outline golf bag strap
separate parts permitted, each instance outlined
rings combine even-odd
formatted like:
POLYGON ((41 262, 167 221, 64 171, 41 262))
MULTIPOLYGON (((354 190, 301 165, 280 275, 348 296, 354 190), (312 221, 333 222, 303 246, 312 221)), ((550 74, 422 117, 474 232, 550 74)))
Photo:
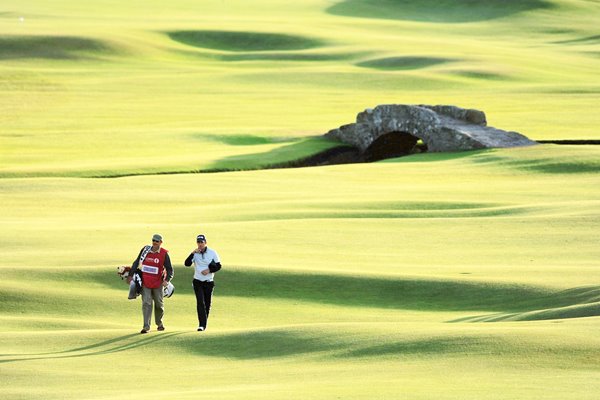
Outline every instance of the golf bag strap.
POLYGON ((146 245, 143 250, 140 256, 139 264, 138 264, 140 267, 148 254, 152 246, 146 245))

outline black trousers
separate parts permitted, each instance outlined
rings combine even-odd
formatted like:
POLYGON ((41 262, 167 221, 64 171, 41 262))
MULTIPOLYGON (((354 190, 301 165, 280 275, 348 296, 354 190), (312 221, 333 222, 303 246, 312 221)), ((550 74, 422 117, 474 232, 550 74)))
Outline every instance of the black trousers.
POLYGON ((211 305, 212 295, 214 287, 214 282, 207 282, 194 279, 193 282, 193 286, 196 297, 197 303, 197 311, 199 327, 207 328, 207 322, 211 305))

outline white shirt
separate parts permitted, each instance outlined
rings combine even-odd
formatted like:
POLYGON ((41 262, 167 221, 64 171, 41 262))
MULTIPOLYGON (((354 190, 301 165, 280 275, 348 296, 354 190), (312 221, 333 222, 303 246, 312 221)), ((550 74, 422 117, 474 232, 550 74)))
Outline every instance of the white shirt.
POLYGON ((193 261, 195 268, 194 279, 202 281, 213 281, 214 277, 214 273, 210 273, 204 276, 201 272, 204 270, 208 269, 208 265, 214 260, 215 263, 221 262, 217 253, 217 252, 207 247, 205 253, 194 253, 193 261))

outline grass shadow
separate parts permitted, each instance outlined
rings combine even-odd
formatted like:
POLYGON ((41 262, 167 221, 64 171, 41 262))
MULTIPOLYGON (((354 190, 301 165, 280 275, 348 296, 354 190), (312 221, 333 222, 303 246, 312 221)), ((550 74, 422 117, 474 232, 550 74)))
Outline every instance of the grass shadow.
POLYGON ((501 81, 512 80, 513 78, 508 75, 490 72, 473 70, 453 70, 449 72, 452 75, 474 79, 477 79, 489 81, 501 81))
POLYGON ((591 303, 600 300, 600 287, 596 286, 559 291, 538 287, 513 284, 496 284, 464 281, 415 279, 392 279, 319 274, 314 275, 287 272, 283 273, 260 271, 230 270, 221 274, 218 289, 220 295, 236 297, 257 297, 322 303, 343 306, 422 310, 423 311, 484 311, 521 312, 591 303))
POLYGON ((217 161, 210 166, 199 172, 210 172, 233 171, 262 169, 282 167, 286 163, 294 162, 334 147, 339 146, 338 142, 320 136, 303 139, 265 152, 238 155, 227 157, 217 161))
MULTIPOLYGON (((350 276, 335 274, 306 274, 297 272, 256 270, 243 267, 228 267, 221 270, 216 289, 220 296, 290 300, 302 302, 327 304, 350 307, 369 307, 387 309, 407 309, 425 311, 480 311, 506 314, 535 312, 543 310, 585 306, 581 315, 596 311, 596 303, 600 302, 600 286, 587 286, 561 290, 529 285, 492 283, 479 281, 403 278, 393 278, 362 276, 350 276)), ((95 271, 83 274, 81 285, 91 282, 96 282, 111 288, 121 288, 125 297, 127 287, 110 271, 95 271)), ((175 287, 189 285, 188 278, 182 274, 176 274, 174 281, 175 287)), ((65 276, 59 272, 48 273, 47 280, 51 282, 54 276, 65 276)), ((576 315, 577 311, 573 309, 570 314, 576 315)))
POLYGON ((436 356, 443 354, 455 353, 462 354, 466 351, 471 353, 476 349, 485 349, 490 344, 478 337, 462 337, 438 337, 418 339, 398 340, 387 341, 382 344, 361 346, 357 348, 342 352, 337 356, 343 358, 354 358, 395 356, 396 357, 401 355, 406 356, 414 355, 425 356, 429 355, 436 356))
POLYGON ((92 58, 101 54, 114 53, 114 49, 107 44, 101 41, 89 38, 70 36, 0 36, 0 59, 44 59, 67 60, 86 58, 92 58))
POLYGON ((247 134, 223 134, 219 135, 215 134, 207 134, 204 133, 200 134, 194 134, 192 137, 199 140, 208 140, 232 146, 248 146, 283 143, 293 143, 302 139, 298 138, 286 138, 262 136, 247 134))
POLYGON ((107 354, 121 352, 158 342, 173 336, 181 335, 181 332, 173 332, 169 333, 163 333, 157 336, 145 336, 141 337, 140 334, 133 334, 122 336, 85 346, 63 351, 31 354, 21 354, 19 355, 11 354, 12 358, 0 359, 0 364, 14 362, 40 360, 56 359, 77 358, 87 357, 107 354), (132 341, 137 336, 139 340, 132 341))
POLYGON ((335 4, 327 9, 328 13, 335 15, 364 18, 403 20, 440 23, 462 23, 483 21, 506 17, 522 12, 553 8, 554 6, 551 2, 542 0, 416 0, 346 0, 335 4))
POLYGON ((176 342, 169 342, 167 346, 173 346, 175 350, 182 351, 209 357, 241 359, 247 360, 269 358, 274 358, 307 354, 324 351, 329 351, 339 345, 332 339, 322 332, 313 332, 282 328, 280 329, 259 330, 214 336, 205 336, 199 341, 195 335, 183 337, 176 342))
POLYGON ((231 62, 250 61, 291 61, 295 62, 308 61, 342 61, 351 59, 358 56, 358 54, 350 53, 297 53, 275 52, 258 52, 256 53, 240 53, 219 55, 217 58, 223 61, 231 62))
POLYGON ((193 47, 234 52, 265 51, 290 50, 303 50, 322 46, 324 43, 320 40, 303 36, 275 33, 268 33, 244 31, 200 30, 184 30, 167 32, 168 37, 177 42, 193 47))
POLYGON ((600 43, 600 35, 595 35, 591 36, 583 37, 572 39, 557 41, 556 41, 552 43, 559 44, 586 44, 595 45, 600 43))
POLYGON ((432 66, 449 63, 457 60, 453 59, 434 57, 398 56, 400 57, 391 57, 368 60, 357 63, 356 66, 374 69, 385 70, 411 70, 420 69, 432 66))
POLYGON ((510 168, 521 171, 546 174, 573 174, 596 173, 600 172, 600 162, 599 153, 596 145, 579 145, 575 146, 565 145, 561 145, 560 152, 554 152, 558 145, 545 144, 536 146, 539 151, 531 154, 526 157, 519 157, 517 153, 503 151, 499 151, 495 149, 472 153, 476 157, 472 157, 469 161, 475 164, 492 164, 502 168, 510 168), (577 152, 571 152, 576 148, 577 152))
POLYGON ((451 152, 429 153, 412 154, 412 155, 382 160, 378 161, 380 163, 395 163, 400 162, 404 163, 419 162, 442 162, 471 157, 487 153, 490 153, 494 151, 493 149, 484 149, 482 150, 475 150, 451 152))
POLYGON ((466 317, 454 320, 449 322, 490 322, 513 321, 528 321, 579 318, 600 316, 600 286, 587 286, 585 287, 574 288, 555 293, 553 297, 562 300, 554 306, 550 303, 544 304, 539 304, 537 309, 533 309, 514 313, 498 313, 486 315, 474 316, 466 317))

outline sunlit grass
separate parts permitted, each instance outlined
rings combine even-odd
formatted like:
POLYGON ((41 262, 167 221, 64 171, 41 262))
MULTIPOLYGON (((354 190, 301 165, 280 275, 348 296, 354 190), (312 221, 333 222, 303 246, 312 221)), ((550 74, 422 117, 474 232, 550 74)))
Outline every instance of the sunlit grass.
POLYGON ((489 125, 522 133, 533 139, 598 139, 598 3, 572 0, 488 1, 252 1, 144 1, 5 0, 0 11, 0 273, 0 393, 14 399, 128 399, 140 397, 239 399, 597 399, 599 366, 599 315, 600 150, 593 146, 540 145, 526 148, 409 156, 377 163, 308 168, 259 170, 320 152, 337 144, 320 137, 328 130, 354 121, 357 112, 381 103, 448 104, 485 110, 489 125), (127 300, 127 286, 116 274, 116 266, 129 264, 154 232, 162 233, 174 264, 176 293, 166 301, 165 332, 141 336, 141 302, 127 300), (191 287, 192 271, 182 265, 201 232, 222 257, 208 331, 196 333, 195 300, 191 287), (152 366, 159 372, 146 374, 143 366, 152 366))
MULTIPOLYGON (((418 398, 535 397, 552 386, 555 399, 585 399, 597 373, 598 281, 596 236, 599 226, 597 151, 594 146, 542 146, 445 155, 429 154, 372 164, 208 174, 163 175, 106 179, 58 178, 1 179, 3 263, 0 346, 3 392, 26 398, 127 398, 134 389, 110 389, 104 386, 118 379, 133 358, 145 363, 157 358, 193 373, 202 371, 200 365, 212 365, 213 380, 201 388, 218 398, 298 397, 308 391, 314 398, 360 398, 367 393, 353 383, 358 377, 378 396, 387 397, 402 393, 418 398), (154 231, 162 232, 174 263, 176 294, 166 301, 166 333, 139 338, 140 302, 126 300, 126 285, 116 276, 116 266, 129 263, 154 231), (195 332, 194 299, 190 286, 192 271, 182 266, 198 232, 204 232, 223 258, 224 268, 219 274, 209 330, 202 337, 195 332), (567 163, 569 158, 579 159, 580 171, 567 173, 541 168, 550 160, 567 163), (465 375, 478 378, 467 391, 455 381, 465 375), (298 377, 315 374, 310 390, 297 383, 298 377), (35 372, 40 377, 33 386, 27 376, 35 372), (497 392, 510 381, 510 390, 497 392), (568 377, 568 383, 552 377, 568 377)), ((137 393, 154 381, 154 393, 176 392, 182 399, 199 395, 197 380, 184 374, 175 384, 158 384, 148 376, 139 378, 137 393)), ((231 139, 249 146, 264 146, 264 138, 231 139)))
MULTIPOLYGON (((264 166, 263 153, 240 147, 230 148, 189 141, 189 135, 247 135, 279 139, 317 136, 353 120, 358 111, 384 103, 449 104, 485 110, 491 126, 518 131, 534 139, 596 138, 599 123, 596 107, 599 89, 596 72, 600 65, 596 52, 594 6, 573 1, 551 2, 544 1, 510 2, 510 6, 475 2, 444 2, 435 9, 446 18, 469 15, 469 22, 444 24, 419 18, 402 18, 403 13, 423 12, 421 2, 404 2, 402 10, 390 2, 376 7, 367 1, 346 1, 333 5, 317 0, 295 4, 272 1, 259 2, 246 13, 237 8, 237 1, 196 3, 182 0, 166 8, 158 2, 132 2, 109 6, 101 2, 83 5, 64 0, 48 9, 44 2, 6 2, 0 34, 2 127, 0 131, 0 177, 31 176, 89 176, 127 174, 189 171, 218 168, 237 169, 264 166), (371 19, 361 11, 366 7, 387 17, 371 19), (157 147, 163 150, 150 161, 141 155, 157 147), (343 17, 329 12, 340 7, 352 12, 343 17), (56 20, 65 20, 60 34, 53 29, 56 20)), ((286 144, 273 144, 271 151, 286 144)))

